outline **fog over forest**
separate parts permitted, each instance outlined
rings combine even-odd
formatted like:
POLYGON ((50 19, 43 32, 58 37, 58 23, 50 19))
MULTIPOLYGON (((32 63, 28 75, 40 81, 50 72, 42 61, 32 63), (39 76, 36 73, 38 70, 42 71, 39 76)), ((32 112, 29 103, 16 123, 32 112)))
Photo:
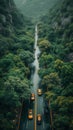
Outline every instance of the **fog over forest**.
POLYGON ((45 15, 49 10, 50 9, 58 2, 61 0, 44 0, 46 1, 42 0, 14 0, 17 6, 25 16, 32 18, 36 18, 34 19, 40 18, 40 17, 45 15))

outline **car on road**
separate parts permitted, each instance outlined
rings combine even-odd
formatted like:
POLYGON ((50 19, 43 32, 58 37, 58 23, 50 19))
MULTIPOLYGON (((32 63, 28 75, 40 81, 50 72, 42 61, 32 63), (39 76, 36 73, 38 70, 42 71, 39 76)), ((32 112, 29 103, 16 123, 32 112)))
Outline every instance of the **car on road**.
POLYGON ((33 101, 35 100, 35 95, 36 94, 32 93, 30 98, 32 102, 33 101))
POLYGON ((38 114, 37 117, 37 123, 39 126, 42 122, 42 118, 41 114, 38 114))
POLYGON ((29 109, 28 112, 28 119, 33 119, 33 114, 32 109, 29 109))
POLYGON ((42 89, 39 88, 37 91, 38 95, 41 96, 42 94, 42 89))

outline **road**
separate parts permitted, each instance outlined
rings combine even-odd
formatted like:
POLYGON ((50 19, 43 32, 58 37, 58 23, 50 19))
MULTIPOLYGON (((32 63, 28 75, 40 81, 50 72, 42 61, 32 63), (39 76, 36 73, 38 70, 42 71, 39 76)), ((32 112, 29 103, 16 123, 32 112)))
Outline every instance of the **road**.
POLYGON ((35 93, 35 101, 34 102, 29 104, 30 105, 26 107, 28 108, 28 107, 33 109, 33 113, 34 117, 33 120, 29 120, 27 117, 28 113, 28 111, 26 108, 25 112, 22 113, 22 117, 20 126, 20 130, 46 130, 47 125, 45 121, 44 108, 44 106, 43 95, 39 96, 38 97, 37 90, 39 87, 40 78, 38 74, 39 69, 39 65, 38 56, 40 53, 39 47, 37 46, 38 38, 38 33, 37 26, 36 24, 35 31, 35 38, 34 51, 35 49, 34 53, 35 59, 32 65, 36 68, 35 69, 34 74, 32 74, 31 78, 33 85, 33 87, 31 87, 31 91, 35 93), (42 116, 42 121, 41 125, 38 125, 37 122, 37 114, 41 114, 42 116))

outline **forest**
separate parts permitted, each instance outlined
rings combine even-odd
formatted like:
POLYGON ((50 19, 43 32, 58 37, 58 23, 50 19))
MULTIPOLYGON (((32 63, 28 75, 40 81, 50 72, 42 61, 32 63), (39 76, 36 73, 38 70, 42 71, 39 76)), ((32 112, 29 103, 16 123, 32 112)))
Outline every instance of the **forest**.
POLYGON ((22 106, 22 102, 26 103, 26 101, 28 102, 30 95, 30 83, 29 76, 30 78, 31 68, 30 63, 34 60, 33 51, 33 46, 34 42, 33 35, 33 28, 32 24, 28 19, 24 18, 22 14, 20 14, 15 5, 13 1, 14 0, 0 0, 0 129, 3 130, 15 130, 19 115, 21 106, 22 106))
POLYGON ((43 19, 38 23, 39 29, 39 44, 38 42, 41 52, 41 54, 39 59, 40 63, 40 69, 39 73, 41 77, 42 81, 41 80, 41 85, 44 91, 45 97, 46 102, 47 100, 48 106, 52 111, 52 117, 53 123, 52 125, 54 130, 72 130, 73 128, 73 105, 73 1, 71 0, 62 0, 62 3, 51 10, 50 11, 50 16, 48 12, 47 15, 41 18, 43 19), (50 101, 50 106, 49 104, 50 101))
POLYGON ((42 16, 46 15, 46 14, 53 6, 57 1, 60 1, 58 0, 44 0, 46 1, 42 0, 30 0, 32 1, 28 0, 14 0, 18 8, 23 14, 24 15, 28 17, 28 19, 29 17, 31 21, 35 21, 35 22, 39 20, 41 17, 42 16))
MULTIPOLYGON (((73 130, 73 1, 71 0, 62 0, 60 1, 58 0, 56 6, 53 6, 52 2, 51 4, 51 8, 47 7, 47 9, 43 11, 43 14, 41 18, 42 11, 39 15, 39 9, 38 11, 35 18, 35 15, 32 9, 32 18, 33 16, 35 20, 38 16, 38 18, 41 17, 37 24, 38 26, 38 33, 39 37, 38 41, 38 45, 40 49, 41 53, 39 57, 39 61, 40 67, 39 74, 41 79, 41 83, 40 84, 43 91, 44 99, 47 104, 49 110, 51 110, 52 114, 52 130, 73 130)), ((24 16, 16 6, 13 0, 0 0, 0 129, 3 130, 15 130, 18 122, 18 120, 22 105, 26 106, 26 103, 28 103, 30 98, 31 90, 30 85, 31 87, 30 77, 32 68, 31 64, 34 60, 34 24, 30 18, 28 18, 30 14, 30 9, 31 9, 33 5, 28 9, 29 13, 28 17, 24 16)), ((51 121, 49 121, 47 130, 51 130, 49 128, 49 123, 51 123, 51 121)), ((46 7, 47 6, 47 0, 45 2, 44 0, 46 7)), ((26 8, 29 5, 27 4, 26 8)))

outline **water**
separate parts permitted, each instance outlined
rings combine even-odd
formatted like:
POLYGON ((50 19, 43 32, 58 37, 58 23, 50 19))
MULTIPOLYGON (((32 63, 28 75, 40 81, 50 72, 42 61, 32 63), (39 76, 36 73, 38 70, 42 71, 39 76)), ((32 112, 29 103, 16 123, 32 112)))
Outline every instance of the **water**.
POLYGON ((34 51, 35 49, 34 53, 35 61, 34 59, 33 66, 35 67, 35 71, 33 75, 32 76, 32 81, 35 94, 38 87, 40 79, 39 75, 38 74, 39 68, 39 64, 38 57, 40 53, 40 52, 39 48, 37 44, 38 44, 38 31, 37 26, 36 24, 35 31, 35 38, 34 51))

